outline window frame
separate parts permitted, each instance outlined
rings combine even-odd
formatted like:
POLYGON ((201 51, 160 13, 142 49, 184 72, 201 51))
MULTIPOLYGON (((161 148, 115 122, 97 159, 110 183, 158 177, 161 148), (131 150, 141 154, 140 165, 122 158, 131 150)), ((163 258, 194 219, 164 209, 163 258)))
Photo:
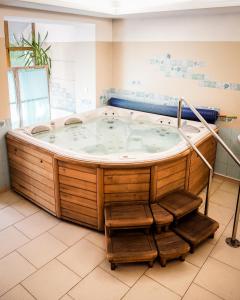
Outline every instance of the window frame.
MULTIPOLYGON (((10 46, 9 35, 9 21, 4 20, 4 25, 5 43, 6 51, 7 61, 7 65, 10 69, 11 67, 10 52, 13 51, 29 51, 33 50, 32 47, 24 47, 16 46, 12 47, 10 46)), ((34 39, 35 35, 35 23, 31 23, 32 31, 32 39, 34 39)))

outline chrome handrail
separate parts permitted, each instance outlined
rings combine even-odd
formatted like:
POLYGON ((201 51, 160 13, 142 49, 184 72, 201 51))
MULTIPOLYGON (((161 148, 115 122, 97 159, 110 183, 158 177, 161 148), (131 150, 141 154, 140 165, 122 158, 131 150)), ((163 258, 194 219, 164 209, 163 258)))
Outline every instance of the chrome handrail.
MULTIPOLYGON (((205 208, 205 215, 208 215, 209 196, 213 172, 213 168, 202 154, 195 145, 195 144, 190 141, 181 128, 182 114, 182 104, 184 101, 200 121, 211 133, 216 140, 222 145, 224 149, 232 158, 237 164, 240 168, 240 160, 236 156, 231 150, 219 136, 209 125, 206 121, 192 104, 187 101, 183 98, 180 98, 178 105, 178 127, 179 131, 184 138, 192 147, 197 153, 201 159, 209 169, 209 176, 208 180, 206 197, 205 208)), ((236 238, 239 218, 240 212, 240 183, 238 192, 237 201, 235 212, 233 228, 231 237, 226 239, 227 244, 233 247, 240 247, 240 242, 236 238)))

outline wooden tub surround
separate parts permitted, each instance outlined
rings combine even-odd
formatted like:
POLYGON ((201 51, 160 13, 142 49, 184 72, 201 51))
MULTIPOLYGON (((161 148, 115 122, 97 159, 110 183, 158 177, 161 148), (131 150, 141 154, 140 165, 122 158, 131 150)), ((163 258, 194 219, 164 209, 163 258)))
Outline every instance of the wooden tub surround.
MULTIPOLYGON (((104 205, 126 201, 130 204, 143 203, 155 203, 165 195, 174 190, 181 189, 197 194, 206 186, 208 170, 199 157, 190 148, 172 157, 162 160, 148 161, 141 163, 94 163, 65 157, 30 143, 9 133, 7 139, 8 155, 12 189, 23 196, 59 218, 65 219, 100 231, 104 231, 104 205)), ((216 142, 209 134, 196 145, 212 165, 214 165, 216 150, 216 142)))

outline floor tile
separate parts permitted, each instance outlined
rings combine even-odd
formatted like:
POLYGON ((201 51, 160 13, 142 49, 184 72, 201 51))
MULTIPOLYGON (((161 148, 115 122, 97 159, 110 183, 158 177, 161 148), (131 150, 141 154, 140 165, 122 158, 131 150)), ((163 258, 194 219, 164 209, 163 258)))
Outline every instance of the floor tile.
POLYGON ((209 206, 209 211, 208 215, 215 220, 220 223, 224 225, 227 225, 231 219, 233 215, 234 211, 231 209, 221 206, 210 201, 209 206))
POLYGON ((188 290, 185 295, 182 299, 185 300, 220 300, 222 299, 212 293, 195 284, 192 284, 188 290))
POLYGON ((223 183, 224 182, 224 178, 217 175, 214 175, 213 178, 213 182, 219 183, 223 183))
POLYGON ((25 245, 19 249, 18 248, 18 252, 22 255, 36 267, 39 268, 43 266, 43 265, 47 263, 68 248, 61 242, 48 233, 44 233, 44 234, 38 237, 25 245))
POLYGON ((240 249, 231 247, 225 243, 225 236, 223 236, 218 242, 213 250, 211 254, 211 258, 212 257, 223 262, 240 270, 240 249))
POLYGON ((237 194, 239 185, 235 182, 226 180, 227 181, 224 181, 221 185, 219 189, 222 191, 224 191, 232 193, 237 197, 237 194))
POLYGON ((235 209, 236 205, 237 196, 232 193, 231 193, 224 191, 218 189, 215 193, 211 196, 210 201, 219 205, 225 207, 232 209, 235 209))
POLYGON ((35 298, 24 288, 20 285, 18 285, 12 289, 1 297, 0 296, 0 300, 34 300, 35 298))
POLYGON ((67 295, 65 295, 61 298, 59 299, 62 300, 73 300, 73 298, 66 294, 67 295))
POLYGON ((14 252, 0 260, 0 296, 2 295, 19 283, 35 271, 35 268, 28 262, 22 256, 15 252, 14 252))
POLYGON ((53 260, 35 273, 22 282, 22 285, 35 297, 39 300, 53 300, 58 299, 64 295, 74 286, 78 283, 81 278, 79 277, 64 266, 59 262, 57 260, 53 260))
POLYGON ((13 203, 13 204, 10 206, 14 208, 22 214, 27 217, 40 210, 37 206, 29 201, 22 198, 22 199, 19 200, 13 203))
POLYGON ((213 181, 212 182, 210 191, 210 195, 211 195, 217 190, 218 190, 221 184, 217 182, 213 181))
POLYGON ((153 268, 148 270, 145 275, 147 275, 169 289, 182 296, 183 296, 193 280, 199 270, 199 268, 185 261, 186 262, 175 261, 171 261, 173 262, 169 262, 165 268, 159 267, 161 266, 157 263, 155 264, 153 268))
POLYGON ((220 223, 219 222, 219 227, 215 233, 215 234, 213 239, 209 239, 208 241, 212 244, 216 244, 219 239, 223 233, 226 227, 226 225, 224 225, 220 223))
POLYGON ((59 220, 53 216, 48 213, 41 210, 41 211, 38 212, 18 223, 14 225, 26 235, 31 238, 35 238, 36 237, 42 233, 48 230, 59 222, 59 220))
POLYGON ((29 241, 30 240, 14 227, 12 226, 5 229, 0 232, 0 258, 1 258, 6 255, 18 248, 29 241))
POLYGON ((68 294, 77 300, 91 300, 95 299, 108 300, 119 300, 127 292, 128 288, 127 286, 106 272, 99 268, 97 268, 87 276, 74 287, 68 294))
POLYGON ((212 258, 208 258, 207 262, 204 265, 195 279, 194 282, 203 287, 222 298, 229 300, 238 300, 240 293, 240 271, 231 267, 212 258))
POLYGON ((0 230, 1 230, 23 219, 25 217, 13 208, 11 207, 7 207, 0 210, 0 230))
POLYGON ((89 233, 89 230, 78 225, 72 224, 68 222, 62 221, 61 222, 51 229, 49 232, 55 237, 59 240, 61 241, 68 246, 71 246, 79 240, 85 236, 89 233))
POLYGON ((85 240, 80 240, 79 242, 70 248, 58 257, 59 262, 60 261, 82 277, 86 276, 86 275, 94 269, 105 257, 105 252, 98 247, 94 245, 90 242, 85 240))
POLYGON ((204 263, 212 250, 214 246, 215 245, 211 243, 210 240, 209 240, 204 243, 198 246, 193 254, 189 254, 186 258, 186 261, 193 264, 194 265, 198 267, 201 267, 204 263))
MULTIPOLYGON (((232 218, 232 219, 226 227, 223 233, 223 236, 227 237, 231 237, 232 235, 233 226, 233 222, 234 218, 232 218)), ((237 237, 238 240, 240 240, 240 220, 239 223, 236 237, 237 237)))
POLYGON ((7 191, 5 192, 0 194, 0 209, 1 209, 8 206, 9 205, 13 204, 14 202, 19 201, 20 197, 21 196, 19 196, 15 193, 11 191, 7 191))
POLYGON ((116 269, 113 272, 110 267, 110 263, 106 260, 99 266, 103 269, 110 274, 129 286, 133 286, 136 281, 141 277, 146 270, 147 269, 147 265, 143 263, 144 264, 119 264, 116 269))
POLYGON ((97 231, 93 231, 84 238, 86 239, 104 250, 106 249, 105 238, 104 234, 103 233, 95 232, 97 231))
POLYGON ((159 299, 166 300, 180 300, 180 296, 177 295, 171 291, 146 276, 144 276, 140 278, 140 279, 132 289, 130 289, 123 299, 126 300, 145 300, 147 299, 152 300, 161 300, 159 299))

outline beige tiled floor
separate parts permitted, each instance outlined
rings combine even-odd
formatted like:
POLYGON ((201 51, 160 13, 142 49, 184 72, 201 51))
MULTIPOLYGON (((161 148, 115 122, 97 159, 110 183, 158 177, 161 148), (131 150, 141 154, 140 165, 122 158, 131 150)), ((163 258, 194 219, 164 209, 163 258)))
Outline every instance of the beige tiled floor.
MULTIPOLYGON (((72 224, 57 219, 11 191, 0 194, 0 300, 10 300, 55 299, 70 300, 74 299, 89 300, 99 299, 104 300, 122 299, 127 300, 157 299, 168 300, 216 300, 220 299, 231 300, 240 300, 240 248, 234 249, 226 245, 225 238, 231 234, 237 191, 237 184, 215 176, 212 187, 209 210, 209 215, 219 221, 220 227, 213 240, 209 240, 198 248, 194 254, 188 255, 185 262, 174 261, 169 263, 166 268, 161 268, 156 261, 152 269, 148 268, 146 264, 138 264, 120 265, 115 271, 111 271, 109 264, 105 257, 105 240, 103 234, 72 224)), ((240 227, 237 235, 240 240, 240 227)))

